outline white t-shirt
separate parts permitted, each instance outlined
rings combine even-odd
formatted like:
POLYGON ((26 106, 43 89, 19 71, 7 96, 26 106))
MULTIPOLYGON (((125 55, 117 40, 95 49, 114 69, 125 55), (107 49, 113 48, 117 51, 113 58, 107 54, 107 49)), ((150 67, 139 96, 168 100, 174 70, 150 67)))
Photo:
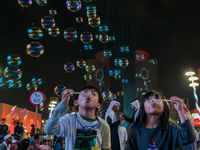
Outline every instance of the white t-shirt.
POLYGON ((118 132, 120 144, 120 150, 124 150, 125 146, 125 141, 127 141, 127 132, 125 127, 124 129, 124 127, 119 125, 118 128, 118 132))

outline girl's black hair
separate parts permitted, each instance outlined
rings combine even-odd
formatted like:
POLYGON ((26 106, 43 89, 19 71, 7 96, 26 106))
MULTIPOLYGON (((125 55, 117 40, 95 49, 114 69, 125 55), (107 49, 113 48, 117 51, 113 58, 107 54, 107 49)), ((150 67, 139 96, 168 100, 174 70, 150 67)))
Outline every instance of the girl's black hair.
MULTIPOLYGON (((147 121, 147 115, 145 111, 144 104, 147 99, 148 98, 153 95, 156 94, 157 94, 161 96, 161 99, 165 99, 164 95, 161 92, 153 90, 148 92, 143 96, 142 102, 140 108, 140 113, 139 111, 140 117, 140 118, 136 120, 136 121, 133 126, 138 125, 136 124, 141 123, 141 125, 146 125, 147 121)), ((169 107, 167 103, 168 102, 163 101, 164 106, 164 110, 163 113, 159 119, 160 119, 160 123, 163 130, 165 130, 168 123, 169 117, 169 107)))

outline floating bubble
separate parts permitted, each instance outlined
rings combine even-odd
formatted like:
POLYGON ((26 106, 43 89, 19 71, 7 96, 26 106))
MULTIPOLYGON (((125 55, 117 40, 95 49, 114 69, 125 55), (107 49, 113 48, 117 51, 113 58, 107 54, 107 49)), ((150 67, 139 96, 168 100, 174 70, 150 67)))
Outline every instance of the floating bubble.
POLYGON ((128 79, 123 79, 121 80, 122 84, 124 84, 128 83, 128 79))
POLYGON ((51 9, 50 11, 49 9, 49 14, 53 16, 54 16, 58 13, 57 12, 55 9, 51 9))
POLYGON ((76 62, 77 67, 82 68, 84 68, 86 65, 86 61, 85 61, 81 59, 76 62))
POLYGON ((111 101, 112 99, 113 101, 113 93, 112 95, 111 91, 107 91, 109 92, 103 92, 102 95, 103 100, 107 103, 111 101))
POLYGON ((129 61, 125 58, 122 58, 122 60, 120 66, 123 67, 127 67, 129 65, 129 61))
POLYGON ((83 18, 79 16, 77 18, 76 16, 76 20, 78 23, 82 23, 83 22, 83 18))
POLYGON ((100 34, 99 37, 99 41, 103 43, 107 43, 109 40, 109 39, 108 35, 104 33, 105 34, 100 34))
POLYGON ((84 75, 84 80, 86 81, 90 81, 92 79, 92 75, 90 74, 86 74, 88 75, 84 75))
POLYGON ((121 74, 116 75, 116 73, 114 77, 116 80, 122 79, 121 78, 121 74))
POLYGON ((129 51, 129 47, 127 46, 121 46, 120 49, 122 53, 128 53, 129 51))
POLYGON ((42 79, 39 77, 34 77, 36 78, 32 78, 31 82, 32 84, 36 84, 37 86, 42 84, 42 79))
POLYGON ((120 97, 121 97, 125 94, 124 93, 123 91, 119 91, 118 93, 117 91, 117 95, 120 97))
POLYGON ((115 70, 115 75, 117 75, 121 74, 121 70, 115 70))
POLYGON ((92 27, 98 27, 99 26, 101 22, 100 17, 96 16, 94 17, 89 17, 88 20, 88 24, 92 27))
POLYGON ((109 73, 110 76, 113 77, 115 76, 115 72, 116 68, 115 70, 114 68, 110 70, 109 73))
POLYGON ((47 4, 47 0, 36 0, 38 5, 41 6, 45 6, 47 4))
POLYGON ((84 45, 84 49, 88 51, 92 50, 93 49, 92 45, 88 44, 89 45, 84 45))
POLYGON ((88 3, 93 1, 91 0, 83 0, 88 3))
POLYGON ((138 93, 139 92, 143 91, 142 87, 138 88, 137 89, 138 93))
POLYGON ((8 56, 7 57, 7 64, 11 66, 16 66, 20 65, 22 61, 20 56, 18 55, 13 54, 8 56))
POLYGON ((153 64, 158 64, 158 60, 154 59, 152 59, 149 61, 153 64))
POLYGON ((70 73, 74 71, 75 70, 75 66, 71 63, 70 62, 64 65, 64 70, 68 73, 70 73))
POLYGON ((57 96, 61 96, 63 91, 67 89, 66 88, 64 85, 60 84, 58 85, 54 88, 54 92, 57 96))
POLYGON ((82 7, 81 0, 66 0, 66 6, 68 10, 72 12, 76 12, 80 10, 82 7))
POLYGON ((95 65, 89 64, 88 66, 87 64, 85 68, 88 73, 91 73, 96 70, 95 65))
POLYGON ((113 94, 113 100, 116 100, 117 96, 116 94, 113 94))
POLYGON ((12 87, 13 80, 9 80, 4 78, 0 78, 0 87, 3 89, 8 89, 12 87))
POLYGON ((109 36, 109 41, 114 42, 115 40, 115 36, 109 36))
POLYGON ((37 57, 41 56, 44 52, 44 48, 42 44, 38 42, 32 42, 26 46, 26 50, 27 54, 33 57, 37 57))
POLYGON ((99 26, 99 31, 102 33, 107 33, 108 31, 108 26, 106 25, 103 25, 99 26))
POLYGON ((112 52, 109 50, 105 50, 103 53, 104 57, 108 58, 112 56, 112 52))
POLYGON ((54 28, 49 28, 48 31, 49 35, 53 36, 54 37, 55 37, 60 34, 60 31, 58 27, 52 27, 54 28))
POLYGON ((95 37, 97 39, 99 39, 99 34, 96 34, 95 37))
POLYGON ((44 17, 41 19, 41 24, 44 29, 48 30, 48 28, 53 28, 55 25, 55 21, 53 17, 48 15, 44 17))
POLYGON ((91 5, 86 6, 86 11, 95 11, 96 13, 96 6, 93 5, 93 4, 89 4, 91 5))
POLYGON ((36 91, 38 87, 36 84, 29 83, 26 85, 26 89, 31 92, 36 91))
POLYGON ((41 28, 37 27, 33 27, 29 29, 28 30, 28 34, 29 38, 36 40, 39 40, 42 36, 43 38, 43 33, 41 28))
POLYGON ((19 80, 14 80, 12 83, 12 88, 17 89, 22 87, 22 82, 19 80))
POLYGON ((118 67, 120 66, 122 59, 120 58, 115 58, 114 61, 114 65, 118 67))
POLYGON ((80 35, 80 37, 81 41, 85 44, 88 44, 92 42, 93 41, 93 37, 91 33, 87 31, 86 31, 84 32, 80 35))
POLYGON ((77 31, 73 28, 68 28, 64 30, 64 37, 67 41, 71 42, 75 40, 77 37, 77 31))
POLYGON ((95 11, 89 10, 91 11, 87 11, 87 16, 88 18, 92 18, 97 16, 96 11, 95 11))
POLYGON ((22 7, 26 7, 27 8, 32 5, 32 0, 18 0, 18 2, 22 7))
POLYGON ((4 77, 8 79, 15 80, 17 80, 21 78, 22 74, 22 70, 20 68, 12 66, 8 66, 10 67, 6 67, 4 71, 4 77))
POLYGON ((136 73, 135 76, 136 78, 140 78, 142 76, 141 73, 136 73))

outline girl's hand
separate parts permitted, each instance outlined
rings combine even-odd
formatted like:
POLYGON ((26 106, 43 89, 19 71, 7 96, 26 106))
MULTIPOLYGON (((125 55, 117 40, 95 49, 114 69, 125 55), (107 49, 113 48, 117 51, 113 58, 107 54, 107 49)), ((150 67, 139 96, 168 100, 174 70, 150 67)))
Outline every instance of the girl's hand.
POLYGON ((62 101, 66 106, 68 104, 71 96, 73 96, 73 92, 75 92, 71 89, 66 89, 66 90, 62 92, 62 101))
POLYGON ((170 97, 171 102, 173 103, 175 108, 177 111, 178 112, 184 111, 183 108, 183 100, 175 96, 171 96, 173 97, 170 97))

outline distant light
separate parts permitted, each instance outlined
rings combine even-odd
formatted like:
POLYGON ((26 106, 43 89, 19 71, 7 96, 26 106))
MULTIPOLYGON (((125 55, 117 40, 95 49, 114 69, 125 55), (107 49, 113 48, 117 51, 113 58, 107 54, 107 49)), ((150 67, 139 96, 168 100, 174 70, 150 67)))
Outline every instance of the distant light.
POLYGON ((194 81, 200 79, 197 77, 191 77, 190 76, 189 81, 194 81))
POLYGON ((49 104, 50 107, 55 107, 55 105, 53 104, 49 104))
POLYGON ((42 123, 44 123, 44 120, 42 120, 42 123))
POLYGON ((186 74, 184 75, 191 76, 189 75, 194 75, 196 73, 191 71, 190 72, 186 72, 186 74))
POLYGON ((51 101, 52 104, 57 104, 57 101, 51 101))
POLYGON ((54 108, 48 108, 48 110, 54 110, 54 108))
POLYGON ((191 87, 195 86, 199 86, 199 84, 197 83, 190 83, 189 86, 191 87))

